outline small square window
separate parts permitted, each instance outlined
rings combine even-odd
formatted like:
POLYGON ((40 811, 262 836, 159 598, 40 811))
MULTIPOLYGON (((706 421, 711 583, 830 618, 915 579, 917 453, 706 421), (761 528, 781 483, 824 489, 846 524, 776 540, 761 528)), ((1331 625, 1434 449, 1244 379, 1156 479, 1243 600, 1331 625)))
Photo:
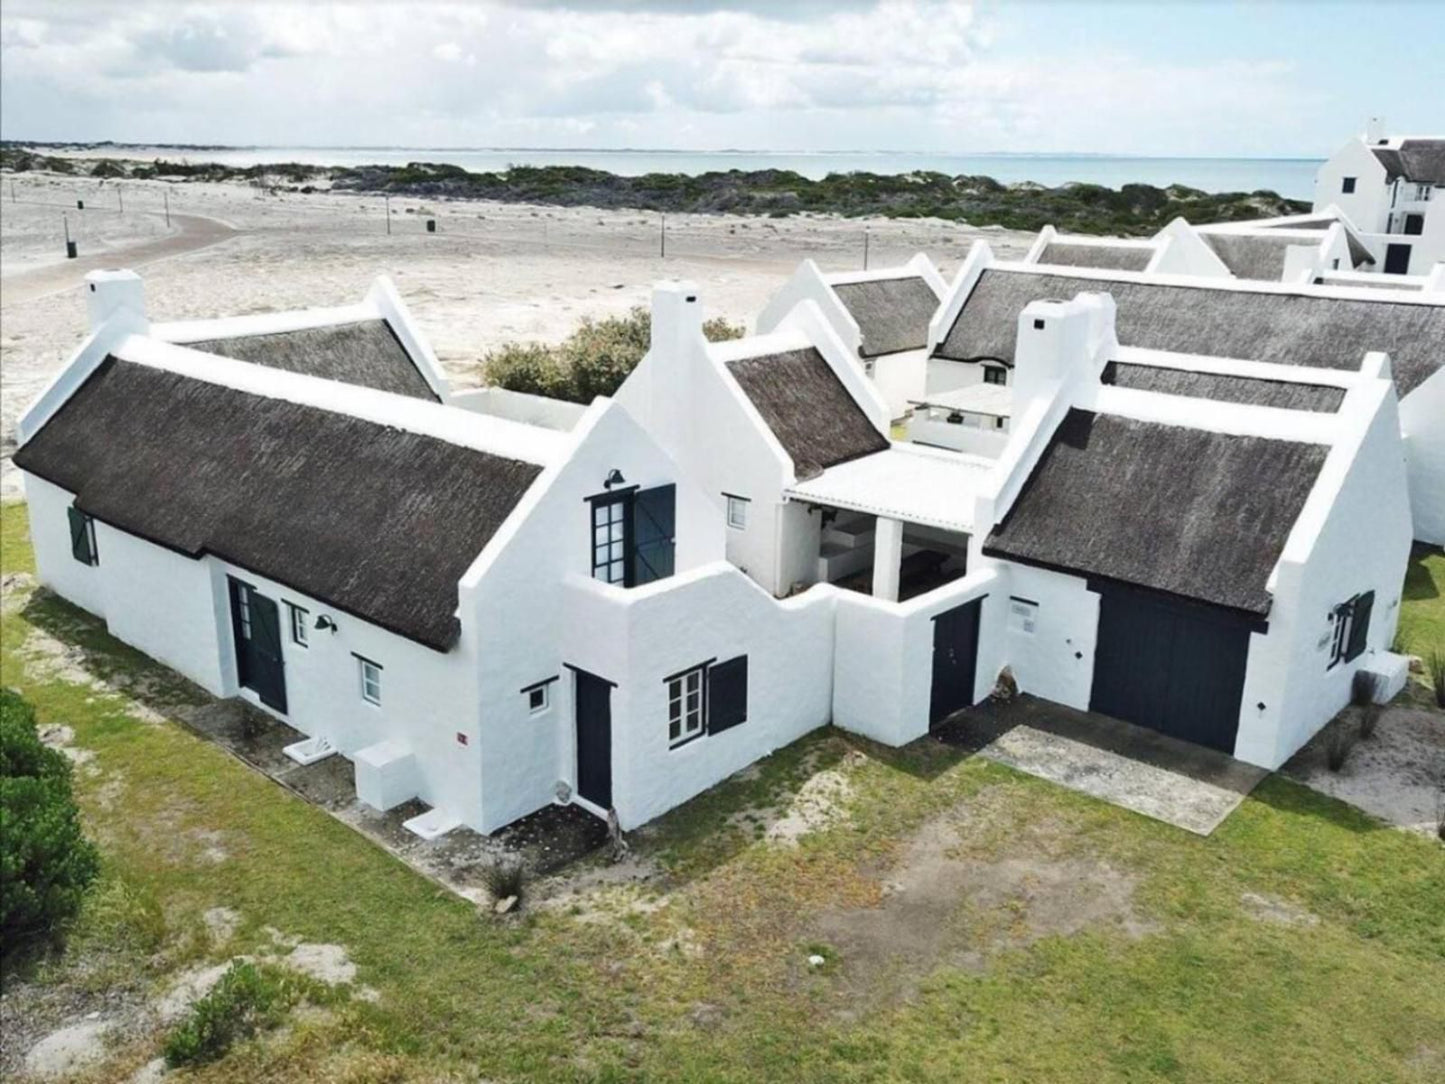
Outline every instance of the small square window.
POLYGON ((527 691, 529 712, 534 715, 543 713, 548 709, 550 702, 550 685, 543 684, 527 691))
POLYGON ((1007 382, 1007 371, 1003 368, 992 366, 986 366, 983 372, 983 382, 987 384, 996 385, 1005 385, 1007 382))
POLYGON ((1043 330, 1045 327, 1045 320, 1041 318, 1035 318, 1033 321, 1033 328, 1036 330, 1043 330))
POLYGON ((1015 597, 1010 599, 1009 610, 1009 625, 1010 631, 1032 636, 1035 632, 1038 608, 1038 604, 1030 600, 1015 597))
POLYGON ((749 499, 727 495, 727 523, 729 527, 740 530, 746 530, 749 499))
POLYGON ((1344 177, 1342 180, 1342 193, 1347 194, 1355 193, 1356 188, 1356 182, 1357 178, 1353 177, 1344 177))
POLYGON ((308 614, 305 609, 288 603, 290 622, 290 630, 293 643, 304 648, 309 646, 308 614))
POLYGON ((379 706, 381 702, 381 681, 382 669, 380 665, 358 656, 360 687, 361 698, 369 703, 379 706))

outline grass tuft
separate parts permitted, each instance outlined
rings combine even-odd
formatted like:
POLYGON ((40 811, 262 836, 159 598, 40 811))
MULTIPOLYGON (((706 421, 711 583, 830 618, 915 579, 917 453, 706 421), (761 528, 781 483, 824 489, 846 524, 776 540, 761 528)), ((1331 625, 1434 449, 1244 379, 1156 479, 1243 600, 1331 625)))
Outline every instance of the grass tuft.
POLYGON ((224 974, 213 989, 196 1003, 187 1017, 166 1037, 163 1053, 168 1068, 204 1065, 222 1058, 235 1042, 277 1025, 300 995, 300 990, 288 974, 279 968, 237 961, 224 974))
POLYGON ((514 858, 503 857, 487 865, 482 872, 482 880, 494 900, 499 901, 515 896, 519 901, 524 893, 528 878, 527 873, 522 863, 514 858))
POLYGON ((1357 734, 1343 725, 1334 725, 1326 735, 1325 744, 1326 763, 1329 771, 1337 773, 1342 770, 1357 740, 1357 734))

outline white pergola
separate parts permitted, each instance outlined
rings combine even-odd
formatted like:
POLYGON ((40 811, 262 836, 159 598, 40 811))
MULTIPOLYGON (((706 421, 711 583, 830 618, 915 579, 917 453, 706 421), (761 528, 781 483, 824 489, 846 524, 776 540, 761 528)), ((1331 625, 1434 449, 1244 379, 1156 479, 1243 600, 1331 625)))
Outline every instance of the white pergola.
POLYGON ((898 600, 904 526, 909 523, 965 534, 974 532, 974 501, 995 461, 986 458, 911 444, 894 444, 888 449, 834 466, 785 490, 789 498, 818 505, 866 513, 877 517, 872 595, 892 601, 898 600))

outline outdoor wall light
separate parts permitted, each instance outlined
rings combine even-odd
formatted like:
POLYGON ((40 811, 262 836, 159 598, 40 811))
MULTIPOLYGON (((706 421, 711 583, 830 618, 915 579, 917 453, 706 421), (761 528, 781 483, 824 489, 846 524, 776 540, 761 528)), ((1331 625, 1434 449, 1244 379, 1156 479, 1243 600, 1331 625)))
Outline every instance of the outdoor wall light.
POLYGON ((619 469, 613 468, 609 473, 604 483, 604 489, 609 490, 615 486, 625 484, 626 480, 619 469))
POLYGON ((314 626, 318 631, 329 630, 334 634, 337 630, 337 626, 333 619, 327 615, 323 615, 318 616, 314 626))

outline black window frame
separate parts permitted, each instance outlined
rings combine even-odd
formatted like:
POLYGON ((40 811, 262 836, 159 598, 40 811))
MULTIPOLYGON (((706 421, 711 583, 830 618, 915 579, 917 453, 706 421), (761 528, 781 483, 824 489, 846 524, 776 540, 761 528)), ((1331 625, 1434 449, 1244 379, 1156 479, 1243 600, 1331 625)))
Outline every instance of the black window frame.
POLYGON ((100 565, 95 530, 95 518, 72 504, 67 508, 67 517, 70 534, 72 557, 78 562, 91 567, 100 565))
POLYGON ((1331 612, 1332 621, 1330 657, 1326 670, 1331 670, 1340 664, 1352 662, 1366 651, 1373 610, 1375 591, 1369 590, 1358 594, 1338 605, 1331 612))
POLYGON ((983 383, 992 385, 1003 386, 1007 386, 1007 371, 1006 367, 998 366, 985 366, 983 370, 983 383))
POLYGON ((622 587, 631 586, 635 581, 634 552, 634 537, 632 504, 637 487, 589 497, 589 557, 592 579, 622 587), (602 509, 607 509, 608 521, 607 558, 599 563, 598 514, 602 509), (620 543, 610 539, 611 529, 615 524, 612 509, 621 509, 622 538, 620 543), (621 579, 616 579, 598 573, 603 569, 614 565, 621 565, 621 579), (612 547, 621 544, 621 556, 613 556, 612 547))
POLYGON ((705 678, 707 697, 705 729, 709 735, 717 735, 748 721, 749 677, 748 655, 744 654, 710 665, 705 678), (720 690, 723 695, 715 697, 720 690))
POLYGON ((1342 183, 1341 194, 1354 194, 1356 191, 1357 181, 1357 177, 1352 176, 1342 177, 1342 183))

